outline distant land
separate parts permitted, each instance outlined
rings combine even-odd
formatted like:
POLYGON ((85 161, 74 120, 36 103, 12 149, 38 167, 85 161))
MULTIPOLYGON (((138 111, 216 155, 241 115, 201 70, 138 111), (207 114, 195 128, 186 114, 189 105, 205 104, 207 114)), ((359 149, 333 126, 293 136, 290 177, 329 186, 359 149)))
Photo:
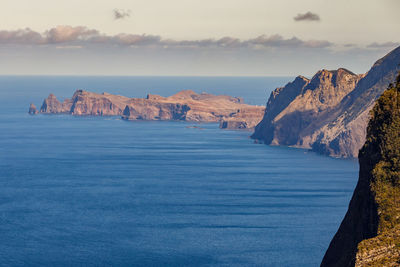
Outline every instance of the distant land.
POLYGON ((29 113, 60 114, 106 116, 119 116, 127 120, 180 120, 196 122, 218 122, 223 129, 238 129, 255 130, 251 137, 257 142, 272 145, 279 145, 303 148, 334 157, 354 158, 358 157, 358 153, 365 141, 366 130, 370 115, 369 114, 376 100, 395 78, 400 68, 400 46, 376 62, 366 74, 356 74, 342 67, 336 70, 320 70, 310 79, 299 75, 294 81, 274 90, 267 101, 266 108, 245 104, 241 98, 228 96, 220 96, 204 93, 199 94, 190 90, 184 90, 174 95, 167 97, 149 94, 146 98, 133 98, 105 93, 101 94, 77 90, 71 98, 61 102, 52 94, 45 99, 39 111, 32 103, 29 109, 29 113))
POLYGON ((229 129, 253 129, 260 121, 264 113, 265 107, 244 104, 242 98, 222 95, 215 95, 204 93, 199 94, 191 90, 183 90, 170 97, 148 94, 146 98, 131 98, 123 96, 106 93, 99 94, 82 90, 77 90, 70 99, 65 99, 62 103, 51 93, 44 101, 39 111, 33 103, 29 108, 29 113, 33 115, 38 113, 47 114, 68 114, 81 116, 85 115, 100 116, 120 116, 126 120, 179 120, 195 122, 220 122, 220 128, 229 129))
POLYGON ((378 97, 382 94, 389 84, 394 81, 397 73, 400 69, 400 46, 384 57, 378 60, 367 73, 359 75, 355 74, 348 70, 341 68, 337 70, 319 70, 310 80, 300 75, 292 82, 283 87, 277 89, 272 92, 267 103, 266 109, 263 119, 256 127, 252 138, 266 144, 291 146, 310 149, 316 152, 335 157, 357 157, 359 150, 365 142, 366 130, 369 119, 369 113, 378 97))

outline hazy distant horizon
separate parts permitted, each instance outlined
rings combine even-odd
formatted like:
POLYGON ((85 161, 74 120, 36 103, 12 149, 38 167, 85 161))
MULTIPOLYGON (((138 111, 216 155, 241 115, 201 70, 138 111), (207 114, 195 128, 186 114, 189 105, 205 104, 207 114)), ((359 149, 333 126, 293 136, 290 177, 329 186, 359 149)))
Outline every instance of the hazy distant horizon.
POLYGON ((137 1, 119 0, 113 1, 97 0, 95 4, 73 0, 56 2, 48 0, 34 1, 24 0, 18 1, 4 0, 0 14, 3 22, 0 29, 0 57, 2 61, 0 75, 76 75, 147 76, 294 76, 301 75, 310 76, 320 69, 346 68, 356 73, 366 73, 375 61, 400 45, 400 39, 396 34, 400 20, 396 13, 400 8, 400 1, 394 0, 370 1, 367 6, 363 0, 348 1, 344 0, 331 1, 319 0, 290 1, 254 0, 251 4, 238 0, 189 2, 180 0, 162 1, 137 1))

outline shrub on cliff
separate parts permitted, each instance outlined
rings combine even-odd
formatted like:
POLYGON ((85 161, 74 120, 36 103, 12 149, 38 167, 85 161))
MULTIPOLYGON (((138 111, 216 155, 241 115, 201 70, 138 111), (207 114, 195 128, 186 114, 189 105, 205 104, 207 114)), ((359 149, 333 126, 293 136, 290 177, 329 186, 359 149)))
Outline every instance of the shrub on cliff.
POLYGON ((367 139, 365 145, 360 151, 360 157, 368 158, 372 169, 371 189, 375 196, 375 200, 378 208, 379 223, 378 228, 378 235, 374 238, 368 239, 361 242, 358 246, 358 251, 364 255, 374 255, 375 260, 368 263, 372 266, 392 266, 392 263, 399 263, 400 233, 400 72, 394 85, 391 84, 385 92, 380 96, 371 112, 371 117, 367 131, 367 139), (381 251, 379 256, 375 255, 377 251, 381 251))

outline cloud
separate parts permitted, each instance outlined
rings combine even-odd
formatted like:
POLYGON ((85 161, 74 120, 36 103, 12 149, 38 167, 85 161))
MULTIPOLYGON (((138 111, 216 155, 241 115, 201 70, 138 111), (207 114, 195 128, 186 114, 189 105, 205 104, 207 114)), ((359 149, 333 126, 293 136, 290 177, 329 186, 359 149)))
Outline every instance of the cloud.
POLYGON ((264 47, 289 47, 293 48, 297 47, 314 48, 326 48, 334 45, 333 44, 333 43, 323 40, 312 40, 304 41, 296 37, 293 37, 289 39, 285 39, 281 36, 277 34, 275 35, 269 36, 263 35, 253 39, 248 40, 247 43, 254 45, 260 45, 264 47))
POLYGON ((30 30, 32 29, 26 28, 18 30, 14 31, 10 31, 2 30, 0 32, 0 43, 7 44, 42 44, 44 40, 43 41, 43 37, 40 33, 30 30))
POLYGON ((325 40, 302 40, 296 37, 289 38, 285 38, 278 34, 272 35, 262 35, 257 37, 244 40, 229 36, 217 39, 182 40, 164 39, 159 35, 133 34, 122 33, 114 35, 107 35, 102 33, 97 30, 81 26, 76 27, 64 25, 55 27, 48 30, 43 33, 36 32, 28 28, 14 31, 0 31, 0 44, 37 45, 55 45, 69 47, 81 47, 93 45, 129 46, 173 48, 190 48, 194 49, 207 48, 228 48, 226 49, 243 48, 257 49, 264 48, 327 48, 335 44, 325 40))
POLYGON ((117 20, 129 18, 131 16, 131 12, 130 10, 114 9, 113 12, 114 20, 117 20))
POLYGON ((379 43, 375 42, 370 44, 366 47, 369 48, 378 48, 376 49, 383 48, 393 48, 399 46, 400 46, 400 43, 396 42, 391 42, 379 43))
POLYGON ((72 42, 78 40, 82 41, 87 40, 89 40, 96 37, 100 35, 100 33, 96 30, 89 29, 85 27, 81 26, 76 27, 66 26, 58 26, 56 27, 51 29, 45 32, 44 37, 45 42, 50 43, 65 43, 72 42))
POLYGON ((294 17, 295 22, 296 21, 320 21, 320 18, 318 14, 308 11, 307 13, 301 14, 296 14, 298 15, 294 17))

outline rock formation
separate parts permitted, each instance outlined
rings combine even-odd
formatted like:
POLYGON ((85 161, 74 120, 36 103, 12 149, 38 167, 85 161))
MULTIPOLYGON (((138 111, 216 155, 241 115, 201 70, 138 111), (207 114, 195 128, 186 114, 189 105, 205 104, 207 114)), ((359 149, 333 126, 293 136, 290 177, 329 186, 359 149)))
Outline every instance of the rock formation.
POLYGON ((94 115, 97 116, 122 116, 123 119, 130 120, 181 120, 199 122, 221 122, 221 128, 238 129, 246 129, 253 128, 261 119, 264 113, 264 107, 255 106, 244 104, 242 98, 219 95, 219 96, 204 93, 198 94, 190 90, 185 90, 169 97, 165 97, 149 94, 146 99, 138 98, 130 98, 122 96, 105 93, 101 94, 94 93, 81 90, 77 90, 72 97, 61 102, 52 94, 44 101, 40 110, 41 113, 50 114, 94 115))
POLYGON ((322 70, 313 76, 310 80, 301 76, 297 77, 294 81, 281 88, 274 90, 269 98, 263 119, 256 127, 252 137, 267 144, 292 146, 311 149, 320 153, 337 157, 357 157, 358 152, 365 140, 366 128, 368 120, 368 115, 376 99, 380 96, 387 86, 394 78, 399 69, 400 55, 400 47, 375 63, 369 72, 363 75, 357 75, 343 68, 334 71, 322 70))
POLYGON ((88 115, 121 115, 125 107, 129 102, 130 98, 117 95, 112 95, 107 93, 99 94, 85 91, 81 90, 77 90, 73 95, 71 99, 66 99, 61 103, 52 93, 44 100, 39 113, 56 114, 88 115))
POLYGON ((347 212, 323 259, 321 266, 335 266, 339 267, 356 266, 400 266, 400 74, 396 86, 390 86, 377 101, 372 111, 371 119, 368 125, 366 141, 359 154, 360 171, 359 179, 347 212))
POLYGON ((264 108, 257 108, 249 109, 243 108, 245 109, 239 109, 235 112, 231 113, 230 116, 226 116, 222 119, 220 121, 220 128, 223 129, 254 129, 254 128, 260 121, 263 116, 264 112, 264 108))
POLYGON ((36 107, 33 103, 31 103, 29 108, 28 113, 32 115, 38 114, 39 112, 36 107))

